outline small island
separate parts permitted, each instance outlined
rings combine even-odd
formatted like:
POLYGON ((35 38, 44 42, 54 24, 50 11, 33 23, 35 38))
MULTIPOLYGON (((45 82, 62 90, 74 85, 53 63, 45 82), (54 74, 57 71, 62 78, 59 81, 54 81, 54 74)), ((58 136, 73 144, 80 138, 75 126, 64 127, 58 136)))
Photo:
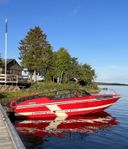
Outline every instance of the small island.
POLYGON ((0 80, 1 86, 0 101, 6 105, 11 99, 16 98, 22 96, 27 96, 32 94, 36 94, 42 92, 47 93, 53 90, 62 90, 67 89, 82 88, 94 92, 98 90, 97 83, 95 83, 96 74, 94 69, 88 63, 82 64, 78 62, 78 58, 71 56, 67 49, 63 47, 59 49, 54 49, 47 39, 47 35, 44 32, 39 26, 35 26, 35 28, 29 30, 24 38, 25 39, 20 40, 18 50, 19 48, 19 63, 14 59, 8 59, 6 62, 6 68, 5 65, 5 60, 2 58, 0 58, 0 66, 1 70, 0 74, 1 78, 0 80), (14 87, 17 89, 13 90, 13 88, 14 87), (7 69, 5 75, 5 69, 7 69))

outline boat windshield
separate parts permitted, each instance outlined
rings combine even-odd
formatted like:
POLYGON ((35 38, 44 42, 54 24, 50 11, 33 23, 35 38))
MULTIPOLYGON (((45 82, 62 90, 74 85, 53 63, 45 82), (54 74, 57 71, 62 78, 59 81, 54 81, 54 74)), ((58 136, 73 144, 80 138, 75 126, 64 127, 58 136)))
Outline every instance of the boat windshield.
POLYGON ((59 92, 55 95, 49 96, 51 100, 52 99, 61 99, 68 98, 79 97, 88 96, 91 94, 86 91, 82 90, 69 90, 63 93, 59 93, 59 92))
POLYGON ((48 97, 52 100, 53 99, 61 99, 68 98, 79 97, 88 96, 91 94, 84 90, 61 90, 59 91, 54 92, 52 93, 48 93, 51 95, 43 94, 39 94, 31 96, 22 97, 16 100, 18 104, 25 101, 29 100, 33 100, 39 98, 48 97))

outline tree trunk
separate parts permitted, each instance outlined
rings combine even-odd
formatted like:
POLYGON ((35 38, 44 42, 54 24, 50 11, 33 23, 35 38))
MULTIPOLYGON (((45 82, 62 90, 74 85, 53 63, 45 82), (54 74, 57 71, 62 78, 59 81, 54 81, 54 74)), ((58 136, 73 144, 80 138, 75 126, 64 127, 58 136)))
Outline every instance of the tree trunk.
POLYGON ((60 78, 58 76, 57 78, 57 83, 61 82, 60 81, 60 78))
POLYGON ((34 79, 33 77, 34 82, 37 82, 37 74, 35 73, 37 73, 35 69, 33 75, 34 79))
POLYGON ((54 75, 52 78, 52 82, 55 82, 54 75))
POLYGON ((30 82, 32 82, 32 74, 30 74, 30 82))
POLYGON ((40 74, 38 72, 37 77, 37 82, 39 82, 40 78, 40 74))
POLYGON ((62 83, 63 73, 63 72, 62 70, 60 77, 60 83, 62 83))

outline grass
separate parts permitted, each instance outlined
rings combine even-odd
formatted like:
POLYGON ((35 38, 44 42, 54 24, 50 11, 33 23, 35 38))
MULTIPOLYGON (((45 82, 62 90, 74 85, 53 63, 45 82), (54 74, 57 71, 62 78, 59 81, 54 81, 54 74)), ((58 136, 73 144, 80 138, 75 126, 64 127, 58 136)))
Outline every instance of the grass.
POLYGON ((35 95, 36 94, 40 94, 51 95, 53 91, 61 90, 72 89, 81 89, 86 90, 90 92, 94 92, 98 91, 98 89, 95 85, 95 88, 94 86, 90 87, 85 87, 84 85, 84 87, 74 83, 66 84, 60 84, 47 82, 43 83, 42 82, 38 83, 32 84, 30 88, 21 90, 20 91, 12 92, 8 92, 0 93, 0 101, 2 105, 8 106, 11 100, 14 99, 25 96, 35 95))

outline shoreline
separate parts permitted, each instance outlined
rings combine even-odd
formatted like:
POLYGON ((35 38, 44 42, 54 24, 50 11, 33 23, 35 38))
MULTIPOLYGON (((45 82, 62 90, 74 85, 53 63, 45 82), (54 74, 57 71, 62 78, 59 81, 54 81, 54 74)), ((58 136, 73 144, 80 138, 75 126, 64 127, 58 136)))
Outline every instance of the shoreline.
POLYGON ((128 86, 128 84, 122 83, 111 83, 99 82, 95 82, 99 85, 108 85, 121 86, 128 86))

